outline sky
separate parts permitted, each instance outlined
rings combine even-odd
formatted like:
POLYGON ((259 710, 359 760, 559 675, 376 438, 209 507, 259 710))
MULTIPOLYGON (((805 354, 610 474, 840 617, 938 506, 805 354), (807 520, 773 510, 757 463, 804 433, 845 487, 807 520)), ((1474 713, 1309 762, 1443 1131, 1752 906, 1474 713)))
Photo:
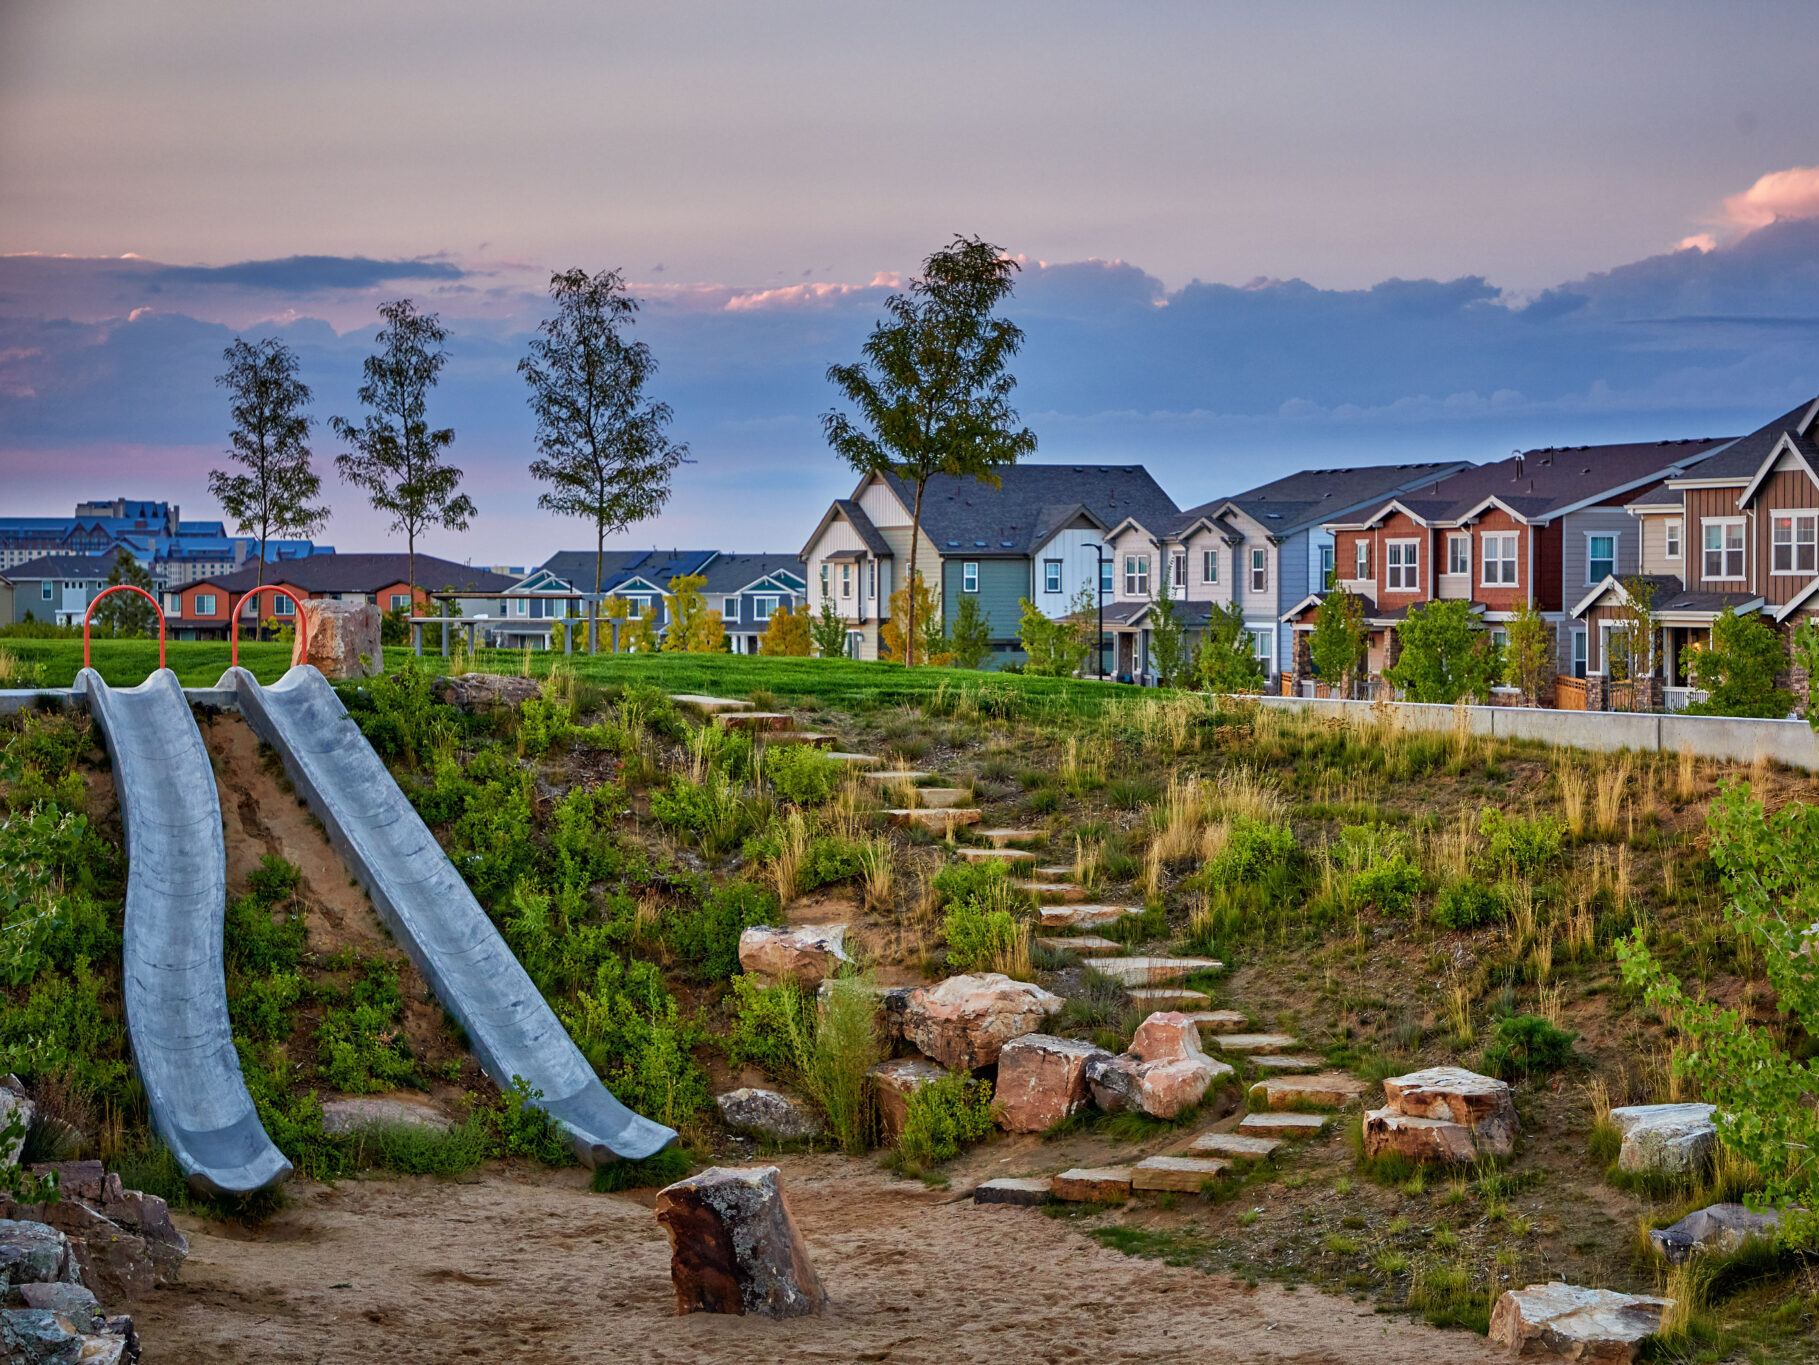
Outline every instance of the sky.
POLYGON ((533 424, 516 371, 554 270, 623 268, 643 302, 638 328, 662 366, 654 384, 691 451, 667 510, 629 543, 795 552, 853 479, 820 438, 828 365, 854 360, 887 295, 955 233, 983 234, 1023 265, 1007 313, 1026 330, 1015 398, 1046 462, 1145 463, 1184 507, 1302 468, 1448 458, 1499 459, 1518 447, 1742 432, 1819 391, 1819 117, 1796 55, 1819 49, 1819 8, 1806 4, 1146 4, 608 3, 256 5, 0 0, 0 512, 64 515, 81 498, 166 497, 207 518, 206 478, 226 447, 221 352, 236 337, 279 336, 296 349, 316 398, 314 450, 336 514, 321 538, 347 550, 389 547, 386 523, 334 477, 329 415, 351 416, 380 301, 406 294, 444 318, 452 358, 431 404, 480 512, 468 534, 431 533, 423 548, 472 562, 528 564, 592 531, 536 509, 533 424))

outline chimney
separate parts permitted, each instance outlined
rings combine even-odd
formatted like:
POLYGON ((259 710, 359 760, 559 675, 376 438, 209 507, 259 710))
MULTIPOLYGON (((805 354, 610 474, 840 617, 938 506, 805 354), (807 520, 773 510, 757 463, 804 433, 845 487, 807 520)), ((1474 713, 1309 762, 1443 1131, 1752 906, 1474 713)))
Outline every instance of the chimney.
POLYGON ((1515 478, 1518 482, 1524 477, 1525 463, 1523 455, 1518 453, 1515 458, 1515 478))

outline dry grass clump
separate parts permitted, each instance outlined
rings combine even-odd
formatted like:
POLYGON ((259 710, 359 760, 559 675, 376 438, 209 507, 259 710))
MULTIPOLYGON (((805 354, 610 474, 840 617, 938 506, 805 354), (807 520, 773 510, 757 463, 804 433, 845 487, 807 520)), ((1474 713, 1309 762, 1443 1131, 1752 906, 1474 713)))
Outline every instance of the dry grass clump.
POLYGON ((858 858, 862 869, 865 909, 885 911, 894 907, 895 880, 894 845, 886 837, 862 840, 858 845, 858 858))
POLYGON ((1230 818, 1243 818, 1265 823, 1276 823, 1286 818, 1288 804, 1275 780, 1254 767, 1240 764, 1220 775, 1215 792, 1207 804, 1209 809, 1230 818))
POLYGON ((769 869, 772 881, 781 905, 786 907, 794 900, 798 892, 802 864, 806 856, 809 838, 806 820, 800 810, 792 808, 781 824, 779 850, 769 869))
POLYGON ((1616 836, 1622 815, 1632 770, 1630 761, 1626 758, 1615 764, 1604 768, 1596 775, 1595 806, 1596 828, 1600 837, 1609 838, 1616 836))
POLYGON ((1569 763, 1563 763, 1558 772, 1562 811, 1569 831, 1575 838, 1584 837, 1587 825, 1587 808, 1588 784, 1586 775, 1583 770, 1569 763))
POLYGON ((1091 888, 1098 887, 1103 875, 1103 843, 1097 840, 1087 841, 1076 833, 1073 878, 1080 885, 1091 888))

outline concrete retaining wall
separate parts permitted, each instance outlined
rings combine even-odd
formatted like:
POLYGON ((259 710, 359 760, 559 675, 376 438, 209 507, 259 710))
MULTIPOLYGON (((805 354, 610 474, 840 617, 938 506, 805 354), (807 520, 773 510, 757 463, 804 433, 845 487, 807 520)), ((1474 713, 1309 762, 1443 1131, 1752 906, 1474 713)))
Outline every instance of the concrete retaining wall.
MULTIPOLYGON (((1805 721, 1610 712, 1584 712, 1500 706, 1472 706, 1464 708, 1470 733, 1606 752, 1626 750, 1678 752, 1684 746, 1700 757, 1748 763, 1760 756, 1796 768, 1819 772, 1819 739, 1805 721)), ((1458 723, 1456 708, 1447 705, 1296 698, 1266 696, 1256 699, 1266 706, 1310 711, 1317 715, 1366 720, 1378 704, 1394 712, 1400 725, 1412 731, 1451 733, 1458 723)))
MULTIPOLYGON (((70 688, 38 688, 34 689, 0 689, 0 716, 13 714, 22 710, 37 709, 48 701, 63 706, 74 704, 87 706, 86 693, 70 688)), ((184 693, 189 703, 219 710, 238 710, 238 695, 233 689, 215 688, 185 688, 184 693)))

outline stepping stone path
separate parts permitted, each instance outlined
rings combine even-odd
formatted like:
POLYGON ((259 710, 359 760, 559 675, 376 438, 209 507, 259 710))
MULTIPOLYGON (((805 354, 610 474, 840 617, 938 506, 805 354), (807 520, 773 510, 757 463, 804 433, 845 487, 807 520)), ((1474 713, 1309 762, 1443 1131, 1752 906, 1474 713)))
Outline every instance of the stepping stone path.
POLYGON ((850 767, 867 767, 879 764, 883 761, 877 756, 860 753, 843 751, 827 751, 825 757, 845 764, 850 767))
POLYGON ((785 731, 794 729, 794 720, 788 713, 749 711, 724 711, 714 715, 715 723, 725 728, 752 731, 785 731))
POLYGON ((1222 1050, 1254 1054, 1261 1053, 1278 1053, 1298 1045, 1299 1040, 1290 1035, 1261 1033, 1227 1033, 1216 1036, 1215 1040, 1222 1050))
POLYGON ((1284 1145, 1282 1139, 1248 1136, 1238 1133, 1205 1133, 1196 1138, 1185 1150, 1188 1155, 1221 1157, 1234 1160, 1258 1160, 1270 1157, 1284 1145))
POLYGON ((1285 1054, 1266 1054, 1251 1056, 1251 1067, 1260 1072, 1278 1074, 1317 1072, 1327 1065, 1323 1058, 1285 1054))
POLYGON ((687 693, 670 695, 670 700, 703 713, 711 718, 719 726, 750 731, 757 737, 776 743, 803 743, 827 749, 836 742, 836 735, 797 730, 793 716, 783 713, 756 711, 750 701, 687 693))
POLYGON ((1271 1111, 1287 1109, 1298 1104, 1335 1108, 1340 1108, 1361 1097, 1366 1087, 1362 1080, 1341 1072, 1333 1072, 1307 1076, 1275 1077, 1255 1082, 1249 1090, 1253 1101, 1261 1100, 1264 1107, 1271 1111))
POLYGON ((1038 938, 1035 943, 1051 952, 1078 954, 1115 953, 1122 946, 1114 941, 1096 936, 1081 936, 1068 938, 1038 938))
MULTIPOLYGON (((1106 927, 1128 916, 1142 914, 1142 907, 1095 904, 1077 904, 1073 905, 1045 905, 1038 908, 1039 928, 1091 929, 1106 927)), ((979 851, 961 849, 962 856, 971 851, 979 851)))
POLYGON ((1131 1187, 1133 1191, 1159 1191, 1198 1193, 1206 1180, 1216 1179, 1229 1171, 1231 1163, 1221 1158, 1192 1156, 1155 1156, 1140 1161, 1132 1168, 1131 1187))
POLYGON ((1074 869, 1072 865, 1051 865, 1038 867, 1033 870, 1037 876, 1053 881, 1061 881, 1070 880, 1074 874, 1074 869))
POLYGON ((788 730, 780 730, 762 733, 757 736, 770 743, 799 743, 825 749, 834 744, 838 738, 834 734, 788 730))
POLYGON ((1129 1197, 1132 1187, 1133 1168, 1128 1165, 1097 1168, 1074 1168, 1054 1176, 1050 1183, 1050 1194, 1057 1199, 1070 1202, 1093 1202, 1104 1203, 1121 1202, 1129 1197))
POLYGON ((916 800, 920 805, 932 808, 956 808, 972 794, 967 789, 957 788, 923 787, 914 789, 916 800))
POLYGON ((1290 1112, 1255 1112, 1246 1115, 1238 1126, 1238 1134, 1243 1136, 1297 1140, 1312 1138, 1320 1133, 1333 1118, 1327 1114, 1290 1112))
POLYGON ((1194 1010, 1210 1004, 1210 997, 1204 993, 1175 987, 1134 987, 1127 990, 1127 995, 1134 1004, 1151 1011, 1194 1010))
POLYGON ((1091 893, 1087 888, 1072 884, 1020 880, 1015 883, 1016 888, 1042 902, 1084 902, 1091 893))
POLYGON ((669 694, 669 699, 679 705, 686 706, 710 715, 726 712, 749 711, 753 709, 753 704, 748 700, 716 697, 703 694, 669 694))
POLYGON ((1228 1035, 1242 1033, 1249 1025, 1248 1017, 1242 1011, 1228 1010, 1195 1012, 1191 1017, 1203 1034, 1228 1035))
POLYGON ((991 848, 962 847, 956 850, 958 854, 964 861, 975 864, 996 862, 1008 865, 1024 862, 1032 862, 1037 857, 1034 853, 1022 850, 991 848))
POLYGON ((909 808, 887 809, 886 815, 891 824, 899 826, 919 826, 949 837, 956 828, 977 823, 982 816, 977 809, 961 808, 943 809, 909 808))
POLYGON ((1519 1122, 1508 1083, 1458 1067, 1436 1067, 1384 1080, 1386 1107, 1364 1114, 1363 1147, 1367 1158, 1390 1152, 1412 1160, 1471 1161, 1481 1156, 1502 1157, 1512 1156, 1519 1122))
POLYGON ((1047 841, 1047 831, 1009 828, 975 830, 977 836, 987 841, 995 848, 1003 848, 1011 844, 1047 841))
POLYGON ((1210 959, 1192 958, 1123 957, 1119 958, 1089 958, 1084 965, 1129 986, 1158 986, 1181 982, 1194 973, 1222 969, 1223 963, 1210 959))
POLYGON ((1040 1206, 1050 1198, 1051 1179, 1046 1177, 1033 1178, 1006 1177, 985 1181, 974 1188, 973 1197, 975 1204, 1000 1204, 1022 1206, 1040 1206))
POLYGON ((866 780, 888 785, 912 785, 918 781, 935 777, 935 773, 918 770, 888 770, 868 772, 864 774, 866 780))

